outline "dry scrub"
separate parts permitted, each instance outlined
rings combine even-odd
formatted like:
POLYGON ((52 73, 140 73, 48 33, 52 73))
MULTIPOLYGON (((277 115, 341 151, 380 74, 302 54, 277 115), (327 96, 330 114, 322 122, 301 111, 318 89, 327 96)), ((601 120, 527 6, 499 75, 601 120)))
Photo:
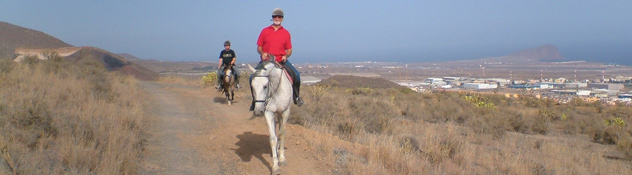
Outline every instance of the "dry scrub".
POLYGON ((550 100, 543 100, 523 96, 519 98, 507 98, 501 95, 487 95, 450 92, 414 93, 407 89, 342 88, 321 85, 303 87, 302 95, 306 102, 305 106, 293 109, 290 122, 322 132, 331 134, 359 145, 354 148, 344 147, 331 139, 315 140, 310 144, 322 150, 323 155, 337 157, 340 174, 631 174, 631 128, 627 123, 632 122, 632 109, 624 106, 605 106, 598 103, 588 103, 576 100, 569 104, 560 104, 550 100))
POLYGON ((90 58, 84 58, 76 64, 71 64, 52 53, 50 59, 46 61, 29 58, 19 64, 4 59, 0 64, 0 144, 2 157, 0 159, 0 174, 135 174, 143 140, 146 136, 146 95, 137 87, 135 78, 126 76, 114 75, 106 71, 102 63, 90 58))

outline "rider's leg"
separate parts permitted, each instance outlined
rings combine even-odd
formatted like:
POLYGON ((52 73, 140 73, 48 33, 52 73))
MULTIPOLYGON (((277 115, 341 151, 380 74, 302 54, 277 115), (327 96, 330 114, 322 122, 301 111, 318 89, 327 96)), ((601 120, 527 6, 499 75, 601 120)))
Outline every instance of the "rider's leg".
POLYGON ((219 69, 218 67, 217 74, 217 84, 215 88, 216 89, 220 89, 221 87, 221 80, 223 76, 223 67, 222 65, 219 69))
POLYGON ((292 64, 288 61, 285 62, 284 66, 288 72, 289 72, 293 79, 293 99, 295 104, 299 106, 301 106, 303 105, 303 101, 301 97, 300 96, 300 86, 301 82, 300 78, 300 74, 292 64))
POLYGON ((238 89, 242 87, 241 86, 239 82, 239 77, 240 79, 239 72, 233 67, 232 66, 232 71, 234 75, 235 79, 236 85, 238 89))

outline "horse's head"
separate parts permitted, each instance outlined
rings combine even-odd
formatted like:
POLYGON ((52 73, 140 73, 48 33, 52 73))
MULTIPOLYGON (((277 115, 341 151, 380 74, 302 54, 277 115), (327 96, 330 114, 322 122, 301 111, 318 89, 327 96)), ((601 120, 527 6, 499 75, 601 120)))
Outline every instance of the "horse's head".
POLYGON ((249 65, 248 65, 250 69, 253 73, 253 78, 251 82, 251 89, 253 93, 255 104, 254 114, 258 116, 258 115, 262 115, 265 109, 266 101, 269 95, 270 83, 270 76, 272 75, 273 71, 277 66, 275 62, 271 61, 265 61, 261 63, 255 68, 253 68, 249 65))
POLYGON ((232 63, 231 65, 225 66, 224 71, 223 69, 224 73, 224 81, 226 82, 230 82, 231 79, 233 75, 232 70, 232 63))

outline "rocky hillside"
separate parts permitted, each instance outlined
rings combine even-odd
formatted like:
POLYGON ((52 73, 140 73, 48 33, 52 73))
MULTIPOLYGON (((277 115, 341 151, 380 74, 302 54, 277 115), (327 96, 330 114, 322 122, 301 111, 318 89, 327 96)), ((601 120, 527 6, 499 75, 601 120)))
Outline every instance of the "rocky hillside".
POLYGON ((74 47, 54 37, 42 32, 25 28, 4 22, 0 22, 0 58, 16 59, 14 61, 20 61, 26 56, 35 56, 41 59, 46 59, 42 53, 48 51, 52 51, 72 62, 76 62, 82 59, 96 59, 104 64, 109 71, 117 71, 127 75, 131 75, 142 80, 154 80, 158 79, 159 74, 135 63, 129 61, 123 57, 98 48, 86 46, 87 47, 74 47))
POLYGON ((92 47, 82 47, 76 52, 64 58, 72 62, 78 62, 82 59, 96 59, 101 62, 103 62, 106 68, 110 71, 117 71, 127 75, 131 75, 141 80, 156 80, 159 78, 159 74, 146 68, 132 62, 120 56, 98 48, 92 47))
POLYGON ((40 49, 47 48, 51 48, 72 47, 72 45, 66 43, 54 37, 42 32, 22 27, 8 23, 0 21, 0 58, 8 58, 12 59, 16 56, 14 55, 15 49, 23 47, 40 49))
POLYGON ((130 61, 136 61, 141 60, 141 59, 131 54, 125 53, 118 53, 117 55, 122 57, 130 61))

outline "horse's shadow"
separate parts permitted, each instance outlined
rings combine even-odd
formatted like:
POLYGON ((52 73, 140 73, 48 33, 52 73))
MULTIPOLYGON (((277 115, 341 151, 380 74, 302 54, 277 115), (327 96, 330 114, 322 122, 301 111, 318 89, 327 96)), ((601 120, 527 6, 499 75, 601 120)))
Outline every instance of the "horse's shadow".
MULTIPOLYGON (((216 103, 227 104, 227 99, 224 97, 214 97, 213 101, 216 103)), ((236 103, 237 101, 238 100, 234 100, 233 103, 236 103)))
POLYGON ((264 159, 263 155, 267 155, 271 156, 271 151, 269 139, 270 137, 267 135, 254 134, 251 132, 244 132, 243 134, 235 136, 240 140, 234 144, 240 147, 236 149, 232 149, 236 154, 240 156, 241 160, 245 162, 250 162, 253 157, 259 159, 263 164, 267 166, 269 170, 272 170, 271 164, 264 159))

